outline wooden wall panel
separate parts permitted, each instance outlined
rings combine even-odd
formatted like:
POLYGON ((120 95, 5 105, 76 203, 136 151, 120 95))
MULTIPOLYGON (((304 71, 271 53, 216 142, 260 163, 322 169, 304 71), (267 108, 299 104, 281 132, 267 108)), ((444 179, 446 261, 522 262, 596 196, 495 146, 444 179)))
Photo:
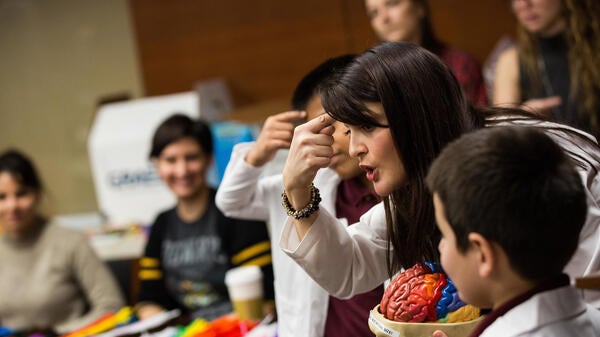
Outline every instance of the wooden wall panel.
MULTIPOLYGON (((326 58, 349 51, 348 41, 345 35, 341 1, 306 0, 297 2, 267 0, 245 1, 234 0, 220 1, 176 1, 172 2, 133 0, 131 6, 146 94, 155 95, 191 89, 198 80, 224 76, 228 82, 237 106, 271 98, 288 97, 295 84, 305 72, 326 58)), ((354 47, 362 50, 369 45, 354 47)))
MULTIPOLYGON (((350 52, 360 52, 377 42, 366 17, 363 2, 359 0, 304 0, 300 1, 264 0, 247 1, 237 0, 179 0, 173 1, 129 0, 146 96, 191 90, 197 81, 223 76, 228 82, 236 107, 274 99, 289 98, 295 85, 305 72, 329 57, 350 52)), ((513 30, 514 22, 506 0, 469 1, 431 0, 435 30, 442 39, 468 50, 482 62, 500 36, 513 30)))
POLYGON ((510 1, 502 0, 429 0, 434 28, 439 38, 470 52, 482 63, 486 59, 498 40, 505 35, 514 35, 516 25, 516 21, 510 9, 510 1))

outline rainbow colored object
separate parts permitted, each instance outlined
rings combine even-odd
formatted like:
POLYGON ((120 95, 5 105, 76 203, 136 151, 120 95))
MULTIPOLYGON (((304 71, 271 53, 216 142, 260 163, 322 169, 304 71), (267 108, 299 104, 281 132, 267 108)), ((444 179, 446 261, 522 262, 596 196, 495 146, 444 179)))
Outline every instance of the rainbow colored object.
POLYGON ((132 307, 127 306, 120 309, 117 313, 113 313, 107 314, 98 319, 92 323, 84 327, 74 331, 67 334, 62 335, 61 337, 82 337, 89 336, 101 333, 132 322, 135 320, 135 316, 133 314, 132 307))
POLYGON ((175 337, 242 337, 250 330, 255 327, 258 323, 239 319, 235 314, 229 314, 221 317, 213 321, 209 322, 202 319, 196 319, 178 333, 175 337))

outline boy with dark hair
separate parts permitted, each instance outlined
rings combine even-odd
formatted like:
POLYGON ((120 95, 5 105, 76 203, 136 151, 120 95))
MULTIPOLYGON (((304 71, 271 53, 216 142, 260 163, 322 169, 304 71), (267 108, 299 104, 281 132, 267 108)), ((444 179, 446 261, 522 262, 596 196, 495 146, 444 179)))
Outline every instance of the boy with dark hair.
POLYGON ((322 86, 326 85, 328 81, 332 79, 336 72, 343 70, 354 58, 355 54, 348 54, 328 59, 316 67, 303 77, 297 85, 293 93, 291 103, 292 109, 300 111, 305 110, 310 105, 311 101, 319 99, 318 92, 322 86))
MULTIPOLYGON (((325 85, 352 61, 354 55, 345 55, 327 60, 309 73, 299 82, 292 99, 293 108, 298 110, 285 112, 271 116, 265 122, 256 142, 236 145, 216 197, 217 206, 228 216, 254 220, 268 221, 271 235, 277 312, 278 316, 278 337, 309 337, 364 336, 371 335, 367 323, 369 312, 380 300, 383 293, 382 285, 348 300, 342 300, 332 297, 278 247, 278 239, 288 215, 280 203, 283 186, 281 174, 262 178, 266 164, 272 160, 278 150, 289 148, 294 128, 293 122, 300 118, 312 119, 325 113, 319 95, 320 87, 325 85)), ((330 167, 319 171, 314 183, 321 191, 322 207, 349 223, 355 223, 360 216, 378 202, 378 198, 359 167, 357 160, 348 154, 349 139, 342 124, 337 122, 333 136, 335 142, 332 146, 335 156, 330 167)))
POLYGON ((437 224, 442 234, 439 249, 443 268, 455 284, 461 298, 468 303, 492 310, 470 336, 600 336, 600 312, 585 304, 579 292, 569 284, 569 277, 562 271, 576 249, 580 232, 586 218, 587 207, 585 190, 571 160, 549 136, 532 128, 520 127, 498 127, 472 132, 449 144, 433 163, 427 177, 427 185, 433 195, 437 224))

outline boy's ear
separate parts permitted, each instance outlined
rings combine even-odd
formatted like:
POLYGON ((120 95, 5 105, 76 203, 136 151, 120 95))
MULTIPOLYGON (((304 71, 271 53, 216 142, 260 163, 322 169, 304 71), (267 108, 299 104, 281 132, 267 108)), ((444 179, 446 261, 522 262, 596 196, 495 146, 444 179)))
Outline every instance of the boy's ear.
POLYGON ((496 261, 496 257, 491 243, 484 237, 480 234, 475 232, 468 233, 468 239, 470 243, 478 265, 478 272, 480 277, 484 278, 488 278, 492 273, 494 269, 496 261))

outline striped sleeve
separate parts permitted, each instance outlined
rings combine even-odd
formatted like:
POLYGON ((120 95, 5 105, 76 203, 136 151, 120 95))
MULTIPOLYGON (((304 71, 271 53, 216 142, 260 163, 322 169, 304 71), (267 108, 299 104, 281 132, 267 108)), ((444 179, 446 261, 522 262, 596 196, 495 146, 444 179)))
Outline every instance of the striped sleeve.
POLYGON ((264 240, 245 248, 231 257, 231 262, 232 266, 251 266, 253 265, 261 267, 268 265, 272 263, 270 240, 264 240))

